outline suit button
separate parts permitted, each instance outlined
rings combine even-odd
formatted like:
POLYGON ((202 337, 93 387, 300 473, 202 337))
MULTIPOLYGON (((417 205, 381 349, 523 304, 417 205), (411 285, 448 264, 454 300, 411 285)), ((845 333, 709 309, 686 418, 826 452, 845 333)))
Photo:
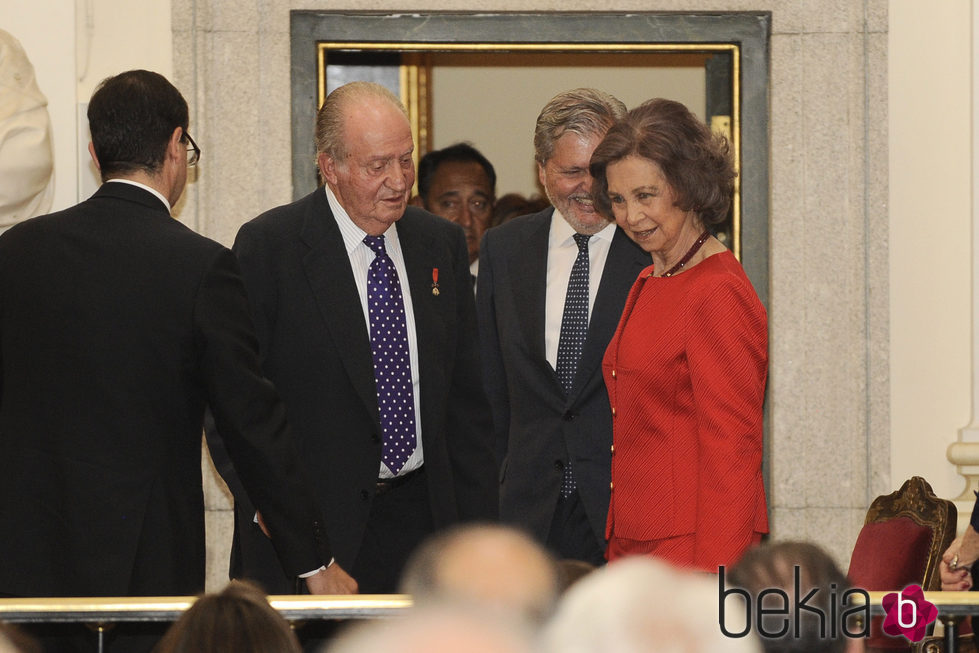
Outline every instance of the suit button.
POLYGON ((615 453, 615 448, 613 444, 610 448, 610 451, 613 456, 615 453))
POLYGON ((612 482, 610 482, 610 491, 613 490, 614 490, 614 483, 612 482))
POLYGON ((367 501, 370 497, 370 493, 366 490, 361 490, 360 494, 362 499, 367 501))
POLYGON ((371 438, 374 443, 378 443, 382 442, 380 437, 377 433, 373 433, 371 437, 371 438))
POLYGON ((572 421, 579 415, 574 411, 567 411, 563 416, 564 421, 572 421))
POLYGON ((611 408, 611 414, 614 418, 616 415, 616 410, 614 406, 612 407, 611 408))
POLYGON ((554 463, 554 468, 558 470, 562 470, 564 467, 564 465, 563 461, 559 460, 555 460, 554 463))

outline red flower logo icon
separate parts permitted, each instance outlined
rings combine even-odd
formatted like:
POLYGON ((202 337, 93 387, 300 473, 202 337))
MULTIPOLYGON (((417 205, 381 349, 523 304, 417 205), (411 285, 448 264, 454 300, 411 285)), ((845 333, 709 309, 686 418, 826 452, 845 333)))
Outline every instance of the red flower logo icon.
POLYGON ((919 585, 910 585, 899 593, 888 593, 883 599, 882 604, 886 614, 882 627, 885 633, 894 637, 902 635, 912 642, 918 642, 924 638, 927 627, 937 619, 938 611, 934 604, 927 601, 924 597, 922 589, 919 585))

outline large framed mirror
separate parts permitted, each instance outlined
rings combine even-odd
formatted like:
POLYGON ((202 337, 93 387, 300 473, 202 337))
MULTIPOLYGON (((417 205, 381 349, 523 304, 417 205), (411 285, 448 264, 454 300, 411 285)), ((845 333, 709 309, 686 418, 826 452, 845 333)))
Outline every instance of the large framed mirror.
MULTIPOLYGON (((740 162, 739 86, 736 74, 740 50, 735 44, 630 44, 610 53, 605 45, 511 43, 503 50, 492 44, 361 43, 323 42, 317 43, 317 108, 332 90, 353 80, 369 80, 381 84, 400 96, 412 120, 416 163, 426 152, 460 142, 470 142, 497 167, 499 195, 515 192, 527 198, 542 194, 533 155, 532 138, 536 113, 555 93, 580 86, 600 88, 623 100, 630 108, 655 95, 679 100, 730 141, 736 163, 740 162)), ((727 221, 716 227, 716 236, 740 257, 740 189, 736 179, 735 196, 727 221)))
POLYGON ((532 152, 533 124, 542 105, 559 91, 586 85, 604 89, 632 107, 650 97, 669 97, 685 103, 692 111, 730 139, 739 171, 738 187, 729 220, 719 234, 740 259, 764 303, 768 301, 768 13, 689 14, 456 14, 396 15, 293 11, 291 15, 292 85, 293 195, 300 198, 318 185, 312 129, 316 110, 329 90, 355 79, 368 79, 386 85, 401 96, 410 112, 418 155, 462 140, 474 143, 498 168, 498 194, 512 191, 533 195, 536 176, 532 152))

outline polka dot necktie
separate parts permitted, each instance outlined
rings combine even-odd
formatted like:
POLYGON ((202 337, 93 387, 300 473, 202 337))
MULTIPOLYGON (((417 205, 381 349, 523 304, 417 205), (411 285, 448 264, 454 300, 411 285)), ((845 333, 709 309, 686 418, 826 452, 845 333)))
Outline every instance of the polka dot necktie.
MULTIPOLYGON (((588 243, 591 235, 577 233, 573 236, 579 251, 572 268, 567 290, 559 338, 556 373, 566 395, 571 393, 578 362, 581 356, 588 328, 589 292, 589 256, 588 243)), ((568 497, 576 488, 570 454, 564 469, 561 491, 561 497, 568 497)))
POLYGON ((382 462, 396 475, 416 448, 415 413, 407 328, 402 290, 394 264, 385 251, 384 236, 365 236, 364 242, 376 255, 368 269, 368 304, 370 320, 370 335, 382 436, 382 462))

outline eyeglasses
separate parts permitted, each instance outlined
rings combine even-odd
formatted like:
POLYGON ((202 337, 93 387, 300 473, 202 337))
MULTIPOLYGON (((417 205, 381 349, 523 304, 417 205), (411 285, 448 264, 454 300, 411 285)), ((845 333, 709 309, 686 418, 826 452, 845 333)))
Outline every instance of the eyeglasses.
POLYGON ((187 151, 187 166, 194 166, 199 162, 201 154, 201 149, 194 141, 188 132, 185 130, 183 134, 189 144, 187 151))

